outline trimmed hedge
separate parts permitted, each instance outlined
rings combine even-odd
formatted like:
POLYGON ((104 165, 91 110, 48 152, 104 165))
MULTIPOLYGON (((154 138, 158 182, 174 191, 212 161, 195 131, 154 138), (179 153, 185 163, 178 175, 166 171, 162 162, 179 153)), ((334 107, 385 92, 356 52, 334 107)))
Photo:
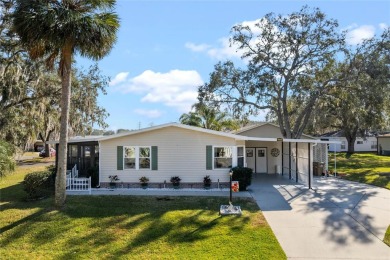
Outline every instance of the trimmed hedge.
POLYGON ((232 169, 233 173, 232 178, 233 181, 239 181, 239 191, 246 191, 247 189, 247 185, 248 187, 251 183, 253 171, 251 168, 245 167, 233 167, 232 169))
POLYGON ((36 199, 46 197, 51 195, 54 193, 55 185, 55 173, 53 173, 52 169, 46 170, 48 171, 33 172, 26 175, 23 182, 24 190, 27 194, 28 195, 28 199, 36 199))

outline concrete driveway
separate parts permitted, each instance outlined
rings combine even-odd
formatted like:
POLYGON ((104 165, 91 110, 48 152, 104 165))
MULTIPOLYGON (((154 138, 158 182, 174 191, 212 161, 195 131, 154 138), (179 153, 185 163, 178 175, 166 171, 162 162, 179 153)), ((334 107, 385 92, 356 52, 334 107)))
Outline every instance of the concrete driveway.
POLYGON ((390 191, 368 185, 332 178, 314 178, 314 190, 309 190, 301 185, 277 175, 261 175, 255 177, 250 188, 250 193, 258 204, 289 259, 390 259, 390 248, 382 241, 387 228, 390 223, 390 191))

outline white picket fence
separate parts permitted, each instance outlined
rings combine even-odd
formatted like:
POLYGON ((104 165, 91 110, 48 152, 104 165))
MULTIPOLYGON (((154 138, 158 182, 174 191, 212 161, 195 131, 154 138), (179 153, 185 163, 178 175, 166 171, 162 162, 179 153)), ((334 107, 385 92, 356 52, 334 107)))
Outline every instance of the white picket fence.
POLYGON ((82 178, 78 177, 78 173, 77 166, 76 164, 71 170, 67 172, 66 181, 66 190, 71 191, 85 191, 89 192, 90 195, 91 193, 91 177, 87 178, 82 178))

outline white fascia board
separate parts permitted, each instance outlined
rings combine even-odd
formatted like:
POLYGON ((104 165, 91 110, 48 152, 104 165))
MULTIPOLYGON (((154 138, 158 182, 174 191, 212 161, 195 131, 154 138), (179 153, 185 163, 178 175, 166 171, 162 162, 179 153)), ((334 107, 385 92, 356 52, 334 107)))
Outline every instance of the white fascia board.
POLYGON ((343 142, 337 141, 326 141, 315 139, 283 139, 283 142, 290 142, 307 143, 316 143, 333 144, 340 144, 343 142))
POLYGON ((277 138, 269 138, 253 137, 243 136, 245 141, 261 141, 272 142, 276 142, 277 140, 277 138))

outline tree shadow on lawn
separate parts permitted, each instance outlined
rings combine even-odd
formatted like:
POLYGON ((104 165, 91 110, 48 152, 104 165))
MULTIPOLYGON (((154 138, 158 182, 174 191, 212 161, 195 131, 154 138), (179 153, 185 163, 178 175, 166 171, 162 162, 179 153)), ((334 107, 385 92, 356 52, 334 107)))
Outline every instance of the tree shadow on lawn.
POLYGON ((330 189, 328 188, 322 189, 320 188, 316 191, 308 190, 300 199, 308 204, 302 211, 306 213, 324 212, 326 214, 323 219, 318 219, 318 221, 324 221, 323 226, 322 234, 328 236, 330 242, 334 242, 338 244, 345 245, 352 242, 352 241, 362 243, 372 243, 375 237, 371 235, 379 232, 373 224, 374 216, 361 212, 358 206, 377 194, 377 192, 355 184, 345 182, 343 187, 338 186, 330 189))
MULTIPOLYGON (((91 249, 94 255, 106 256, 108 251, 110 256, 115 255, 122 256, 138 248, 149 244, 164 237, 172 244, 189 243, 207 238, 207 232, 219 224, 221 220, 218 214, 220 204, 226 204, 226 198, 192 197, 172 197, 168 200, 158 200, 154 197, 116 196, 68 196, 67 205, 61 212, 52 208, 52 198, 37 202, 10 201, 6 204, 4 209, 29 210, 38 209, 34 212, 8 225, 1 230, 3 237, 0 244, 3 247, 23 238, 27 243, 31 243, 36 250, 44 250, 52 244, 61 247, 62 251, 58 257, 62 259, 68 259, 76 256, 91 256, 91 249), (127 240, 127 246, 118 246, 121 250, 114 250, 110 248, 110 243, 118 243, 122 238, 127 240)), ((229 219, 230 230, 239 230, 250 221, 250 216, 244 216, 229 219)), ((238 202, 243 205, 245 209, 252 213, 258 211, 256 204, 246 199, 242 199, 238 202)))

